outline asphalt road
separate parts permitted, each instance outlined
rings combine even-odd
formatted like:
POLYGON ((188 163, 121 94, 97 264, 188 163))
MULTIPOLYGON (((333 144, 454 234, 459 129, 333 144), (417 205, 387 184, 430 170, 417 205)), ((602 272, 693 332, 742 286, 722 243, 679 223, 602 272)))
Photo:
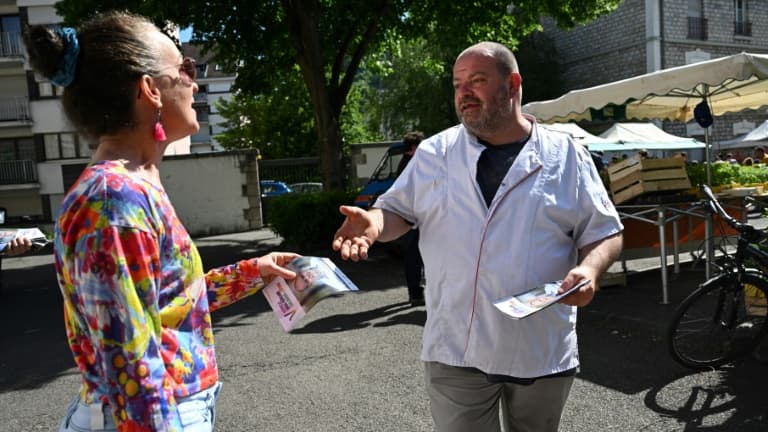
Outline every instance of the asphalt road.
MULTIPOLYGON (((422 327, 426 317, 424 308, 409 308, 400 262, 375 249, 369 262, 339 264, 363 291, 321 301, 291 334, 283 333, 260 293, 214 314, 218 358, 223 388, 217 406, 217 431, 432 431, 432 424, 423 383, 423 367, 418 359, 422 327)), ((628 286, 603 289, 592 304, 580 311, 579 331, 582 366, 562 418, 561 431, 768 431, 768 366, 748 357, 716 371, 694 373, 672 362, 663 343, 664 326, 675 304, 703 278, 703 270, 684 266, 680 276, 670 280, 670 305, 660 305, 659 271, 647 271, 630 274, 628 286)), ((65 343, 60 300, 50 253, 3 260, 3 287, 0 297, 0 431, 55 430, 78 386, 79 377, 65 343)), ((279 242, 267 230, 197 240, 207 268, 267 252, 279 242)), ((331 250, 317 249, 310 254, 332 256, 331 250)))

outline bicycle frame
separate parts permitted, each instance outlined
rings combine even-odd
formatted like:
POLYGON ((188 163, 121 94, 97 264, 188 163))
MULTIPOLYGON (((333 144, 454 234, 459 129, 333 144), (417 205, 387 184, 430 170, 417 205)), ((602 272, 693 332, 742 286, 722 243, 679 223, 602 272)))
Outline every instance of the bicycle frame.
MULTIPOLYGON (((768 252, 764 251, 758 246, 759 242, 768 239, 768 233, 756 229, 751 225, 738 222, 724 211, 718 200, 714 196, 708 186, 702 184, 702 190, 706 196, 710 209, 721 217, 725 222, 739 233, 735 254, 730 254, 726 251, 723 257, 725 261, 720 275, 713 278, 703 284, 705 286, 725 278, 733 279, 734 283, 730 284, 734 291, 737 298, 743 299, 744 293, 741 289, 744 277, 747 273, 768 281, 768 252), (757 269, 746 267, 749 258, 756 260, 758 265, 757 269)), ((713 321, 727 327, 733 326, 737 316, 736 303, 734 303, 728 317, 714 316, 713 321)), ((718 315, 725 312, 723 306, 725 299, 725 293, 721 292, 718 298, 717 307, 718 315)))

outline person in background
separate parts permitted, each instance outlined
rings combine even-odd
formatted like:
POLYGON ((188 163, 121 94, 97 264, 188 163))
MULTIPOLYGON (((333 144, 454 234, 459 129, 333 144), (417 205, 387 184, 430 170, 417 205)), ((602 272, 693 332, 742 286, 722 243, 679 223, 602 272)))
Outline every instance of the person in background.
POLYGON ((768 156, 765 152, 764 147, 760 146, 756 146, 754 149, 754 160, 753 158, 754 163, 768 164, 768 156))
POLYGON ((511 50, 495 42, 483 42, 464 49, 453 65, 454 105, 461 124, 434 135, 421 143, 407 170, 369 211, 348 205, 339 208, 346 217, 331 244, 343 259, 366 259, 374 241, 390 241, 406 233, 413 224, 419 228, 426 275, 426 320, 421 358, 425 363, 426 385, 436 431, 496 431, 503 430, 557 432, 561 414, 579 365, 576 332, 577 307, 591 303, 600 276, 621 252, 623 227, 587 151, 568 135, 547 130, 521 111, 522 78, 511 50), (561 291, 583 280, 592 281, 559 302, 523 320, 512 320, 494 307, 492 302, 556 280, 562 280, 561 291))
MULTIPOLYGON (((423 261, 419 249, 419 231, 416 227, 405 233, 407 245, 404 256, 404 268, 410 306, 415 307, 424 306, 424 287, 422 284, 423 261)), ((423 133, 419 131, 415 131, 405 134, 403 139, 406 149, 398 165, 397 172, 398 177, 406 168, 424 137, 423 133)))
POLYGON ((2 262, 3 258, 9 258, 22 255, 32 249, 33 244, 29 238, 23 237, 17 237, 9 242, 0 254, 0 291, 2 291, 3 282, 2 273, 2 262))
POLYGON ((8 257, 12 257, 21 255, 29 251, 33 246, 32 242, 29 238, 23 237, 17 237, 9 242, 3 252, 0 256, 8 257))
POLYGON ((210 312, 255 293, 275 275, 291 280, 296 274, 284 267, 296 254, 276 252, 205 272, 197 249, 175 212, 163 187, 159 166, 168 143, 189 136, 199 129, 193 104, 197 90, 195 61, 183 57, 173 42, 146 18, 112 11, 92 18, 77 30, 36 25, 25 29, 24 40, 31 65, 39 74, 63 89, 62 102, 65 113, 79 133, 97 142, 93 158, 62 201, 56 220, 54 239, 54 260, 63 300, 67 338, 83 384, 61 423, 60 431, 212 431, 216 400, 220 387, 210 312))

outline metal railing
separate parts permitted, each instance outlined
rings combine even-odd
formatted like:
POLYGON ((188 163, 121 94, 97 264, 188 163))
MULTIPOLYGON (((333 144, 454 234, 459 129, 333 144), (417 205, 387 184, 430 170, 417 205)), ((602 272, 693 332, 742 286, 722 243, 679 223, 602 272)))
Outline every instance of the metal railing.
POLYGON ((31 160, 4 160, 0 162, 0 185, 21 184, 38 182, 38 179, 36 167, 36 162, 31 160))
POLYGON ((751 22, 739 21, 734 21, 734 34, 742 36, 752 36, 752 27, 751 22))
POLYGON ((688 29, 688 39, 704 40, 708 40, 707 23, 707 19, 699 17, 687 17, 688 29))
POLYGON ((27 97, 13 97, 9 98, 0 98, 0 122, 7 121, 26 121, 30 120, 29 102, 27 97))
POLYGON ((23 57, 23 51, 20 32, 0 32, 0 57, 23 57))

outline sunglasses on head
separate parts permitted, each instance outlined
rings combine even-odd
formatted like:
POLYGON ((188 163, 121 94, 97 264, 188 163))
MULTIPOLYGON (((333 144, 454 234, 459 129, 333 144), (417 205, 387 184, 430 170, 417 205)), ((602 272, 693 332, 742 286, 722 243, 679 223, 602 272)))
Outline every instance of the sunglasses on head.
POLYGON ((182 82, 185 86, 191 86, 194 82, 197 75, 197 71, 196 62, 193 58, 189 57, 184 57, 181 64, 174 66, 169 67, 164 69, 178 68, 179 73, 179 77, 172 77, 174 81, 178 81, 182 82))
POLYGON ((184 57, 181 65, 179 70, 182 76, 182 80, 185 84, 189 85, 196 80, 197 74, 196 60, 191 57, 184 57), (183 80, 185 75, 188 80, 183 80))

